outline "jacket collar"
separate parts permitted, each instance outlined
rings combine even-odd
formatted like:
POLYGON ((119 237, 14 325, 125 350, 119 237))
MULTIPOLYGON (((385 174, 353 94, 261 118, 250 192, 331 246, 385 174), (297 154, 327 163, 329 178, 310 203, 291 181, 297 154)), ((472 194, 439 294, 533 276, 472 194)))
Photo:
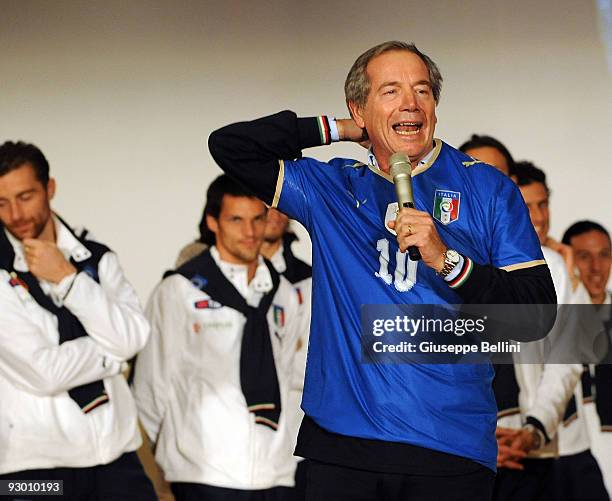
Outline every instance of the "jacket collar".
MULTIPOLYGON (((54 213, 52 219, 55 226, 56 236, 56 243, 58 247, 62 252, 66 258, 71 258, 76 262, 80 262, 90 258, 91 253, 76 237, 68 227, 63 224, 54 213)), ((25 259, 22 242, 12 235, 4 228, 3 230, 13 248, 15 256, 13 266, 16 271, 25 273, 29 271, 27 263, 25 259)))

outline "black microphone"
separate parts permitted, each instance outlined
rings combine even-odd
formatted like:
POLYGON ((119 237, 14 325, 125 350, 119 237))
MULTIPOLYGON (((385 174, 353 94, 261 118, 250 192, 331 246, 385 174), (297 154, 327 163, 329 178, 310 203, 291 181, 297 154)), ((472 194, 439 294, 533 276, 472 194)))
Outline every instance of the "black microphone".
MULTIPOLYGON (((412 167, 408 156, 402 152, 396 152, 389 158, 390 174, 393 179, 396 191, 399 207, 415 208, 414 201, 411 174, 412 167)), ((411 260, 416 261, 421 260, 421 255, 417 246, 410 246, 408 249, 408 254, 411 260)))

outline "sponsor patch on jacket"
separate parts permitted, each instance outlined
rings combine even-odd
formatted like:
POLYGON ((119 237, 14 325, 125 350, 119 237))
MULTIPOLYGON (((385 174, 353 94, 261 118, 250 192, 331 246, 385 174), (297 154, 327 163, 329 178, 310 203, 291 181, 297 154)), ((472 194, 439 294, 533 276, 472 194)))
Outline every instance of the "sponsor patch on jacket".
POLYGON ((285 323, 285 314, 283 306, 273 305, 273 314, 275 325, 280 328, 284 327, 285 323))
POLYGON ((199 300, 194 303, 195 309, 215 309, 220 308, 222 307, 221 303, 218 302, 211 299, 206 299, 202 300, 199 300))
POLYGON ((444 225, 447 225, 457 220, 459 216, 460 202, 461 193, 447 190, 436 190, 435 192, 433 214, 434 218, 444 225))

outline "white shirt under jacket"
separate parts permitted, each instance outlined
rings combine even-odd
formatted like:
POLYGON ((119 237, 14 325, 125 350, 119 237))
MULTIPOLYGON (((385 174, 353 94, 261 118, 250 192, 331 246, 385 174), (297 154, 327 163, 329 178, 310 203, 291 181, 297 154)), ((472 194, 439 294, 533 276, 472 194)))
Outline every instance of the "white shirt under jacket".
MULTIPOLYGON (((578 385, 583 367, 579 364, 552 364, 520 363, 521 358, 520 354, 514 354, 515 363, 514 367, 517 383, 520 389, 519 400, 519 408, 515 413, 498 418, 497 426, 512 428, 521 428, 527 416, 531 416, 539 420, 546 430, 551 442, 538 450, 529 452, 529 457, 554 457, 558 455, 558 437, 557 432, 562 423, 567 404, 578 385)), ((563 260, 559 254, 545 247, 541 248, 550 269, 557 296, 558 304, 570 304, 572 300, 571 284, 563 260)), ((558 314, 553 331, 549 336, 562 335, 557 333, 563 329, 564 321, 558 314)))
MULTIPOLYGON (((289 282, 283 276, 267 316, 281 397, 281 415, 277 431, 255 423, 253 414, 249 413, 240 383, 240 354, 242 335, 246 319, 243 314, 227 307, 196 308, 195 303, 210 298, 182 275, 176 274, 165 278, 155 289, 147 306, 146 313, 151 323, 152 333, 150 341, 138 358, 135 376, 134 389, 142 423, 150 439, 156 444, 155 457, 169 482, 189 482, 236 489, 254 490, 282 486, 293 486, 296 462, 293 456, 293 442, 287 417, 296 414, 288 409, 296 344, 299 333, 299 315, 297 295, 289 282)), ((211 247, 211 254, 222 272, 251 306, 257 306, 264 293, 273 288, 269 271, 261 258, 254 279, 247 283, 247 267, 221 261, 216 247, 211 247)))
MULTIPOLYGON (((85 273, 74 274, 55 285, 41 281, 41 289, 59 305, 64 304, 82 323, 89 335, 59 344, 58 319, 38 304, 22 285, 11 286, 9 272, 0 268, 0 474, 26 470, 60 467, 85 467, 109 463, 124 453, 139 448, 141 441, 137 425, 136 405, 121 370, 123 363, 135 355, 147 342, 149 328, 135 291, 125 278, 116 255, 108 251, 98 264, 99 284, 85 273), (85 414, 66 392, 71 388, 102 379, 110 401, 85 414)), ((90 252, 54 217, 58 246, 65 256, 81 261, 90 257, 90 252)), ((23 272, 28 271, 21 243, 6 232, 15 252, 14 269, 23 272)))

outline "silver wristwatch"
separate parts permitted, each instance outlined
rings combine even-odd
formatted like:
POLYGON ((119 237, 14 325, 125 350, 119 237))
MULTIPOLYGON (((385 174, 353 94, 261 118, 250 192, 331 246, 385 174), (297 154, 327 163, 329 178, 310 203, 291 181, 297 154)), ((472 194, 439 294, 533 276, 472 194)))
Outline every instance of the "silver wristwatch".
POLYGON ((448 276, 455 268, 459 264, 461 260, 460 254, 456 251, 452 249, 448 249, 443 253, 444 259, 444 265, 442 269, 438 274, 440 276, 444 278, 448 276))

